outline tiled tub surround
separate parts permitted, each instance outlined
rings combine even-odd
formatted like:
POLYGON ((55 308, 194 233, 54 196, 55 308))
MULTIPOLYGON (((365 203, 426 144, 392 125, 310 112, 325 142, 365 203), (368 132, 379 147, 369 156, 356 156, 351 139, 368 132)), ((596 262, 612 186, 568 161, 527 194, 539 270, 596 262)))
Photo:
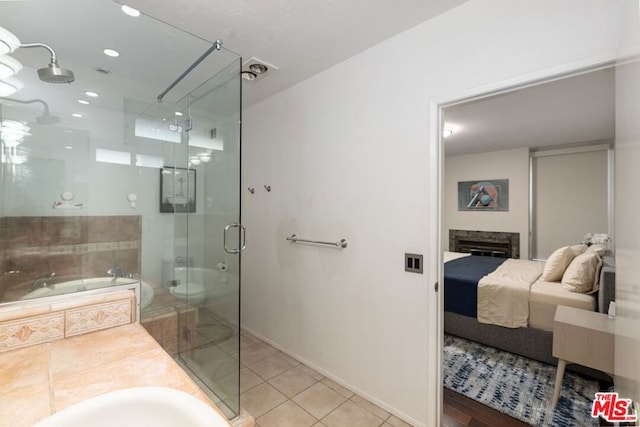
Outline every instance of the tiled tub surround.
POLYGON ((137 317, 135 295, 133 291, 124 290, 115 291, 61 298, 57 297, 26 301, 22 303, 11 304, 0 307, 0 353, 58 340, 135 322, 137 317))
POLYGON ((56 273, 58 280, 106 276, 109 268, 119 266, 126 272, 135 274, 140 272, 141 261, 141 216, 57 216, 55 217, 0 217, 0 301, 15 301, 28 293, 34 280, 51 273, 56 273))
POLYGON ((115 291, 87 296, 79 295, 52 300, 31 301, 19 309, 10 309, 6 306, 0 312, 0 345, 4 344, 4 351, 0 351, 0 376, 2 383, 0 390, 0 426, 31 426, 36 422, 62 409, 101 394, 126 388, 141 386, 163 386, 179 389, 197 397, 218 410, 196 384, 135 320, 135 311, 125 309, 136 305, 131 291, 115 291), (8 349, 8 343, 13 343, 13 349, 8 349), (128 311, 128 317, 122 314, 128 311))

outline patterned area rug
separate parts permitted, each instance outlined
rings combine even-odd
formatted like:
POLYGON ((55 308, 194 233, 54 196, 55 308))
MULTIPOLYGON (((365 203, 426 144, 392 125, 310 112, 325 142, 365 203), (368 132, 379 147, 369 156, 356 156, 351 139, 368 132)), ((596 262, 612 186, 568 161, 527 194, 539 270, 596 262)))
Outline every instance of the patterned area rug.
POLYGON ((599 426, 598 420, 591 418, 591 405, 598 388, 597 381, 588 380, 569 371, 565 372, 560 398, 554 411, 551 407, 556 371, 556 367, 449 335, 445 335, 443 361, 444 387, 468 397, 533 426, 599 426))

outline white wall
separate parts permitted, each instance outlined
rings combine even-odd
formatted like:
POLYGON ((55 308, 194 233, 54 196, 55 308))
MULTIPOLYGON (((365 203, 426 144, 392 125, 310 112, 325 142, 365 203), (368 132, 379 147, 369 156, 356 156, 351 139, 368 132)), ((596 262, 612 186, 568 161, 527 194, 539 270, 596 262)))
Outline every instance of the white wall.
POLYGON ((439 408, 437 398, 438 323, 436 315, 441 296, 431 291, 437 276, 437 254, 427 250, 438 234, 427 234, 438 207, 438 195, 429 192, 431 172, 437 164, 430 163, 430 102, 455 98, 526 78, 550 74, 568 64, 614 57, 618 42, 621 1, 569 0, 558 2, 482 0, 471 1, 321 73, 246 110, 243 119, 243 187, 257 187, 255 195, 243 191, 243 220, 250 233, 242 265, 242 325, 417 425, 435 425, 439 408), (312 239, 349 239, 349 247, 343 250, 290 244, 284 239, 292 233, 312 239), (403 252, 424 253, 427 268, 423 276, 403 272, 403 252), (265 183, 273 186, 271 194, 260 190, 265 183))
POLYGON ((533 172, 533 252, 532 257, 538 259, 546 259, 557 249, 563 246, 576 244, 582 241, 585 234, 608 233, 608 150, 604 148, 597 151, 567 153, 534 157, 532 166, 533 172))
POLYGON ((528 259, 529 225, 529 149, 525 147, 513 149, 466 155, 450 156, 445 158, 442 215, 443 230, 441 238, 444 250, 448 250, 449 236, 449 229, 515 232, 520 234, 520 258, 528 259), (509 210, 497 212, 458 211, 458 181, 489 180, 495 179, 509 179, 509 210))

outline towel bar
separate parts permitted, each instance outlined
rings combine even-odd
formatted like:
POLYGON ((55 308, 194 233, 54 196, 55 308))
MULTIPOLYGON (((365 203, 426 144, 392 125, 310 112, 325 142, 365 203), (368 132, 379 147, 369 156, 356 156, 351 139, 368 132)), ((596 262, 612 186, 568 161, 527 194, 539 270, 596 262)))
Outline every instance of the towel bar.
POLYGON ((348 243, 346 239, 342 239, 336 242, 332 242, 318 241, 298 238, 296 234, 293 234, 285 239, 294 243, 297 242, 309 243, 316 244, 332 246, 343 248, 347 247, 348 243))

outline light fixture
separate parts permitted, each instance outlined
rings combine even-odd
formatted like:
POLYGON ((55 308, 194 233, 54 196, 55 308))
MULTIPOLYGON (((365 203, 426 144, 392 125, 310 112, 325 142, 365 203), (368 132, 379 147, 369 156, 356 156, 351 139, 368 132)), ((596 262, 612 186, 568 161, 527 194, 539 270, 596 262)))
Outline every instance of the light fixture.
POLYGON ((103 50, 103 53, 108 56, 113 57, 117 57, 121 54, 119 52, 113 49, 110 49, 108 48, 103 50))
POLYGON ((175 114, 175 116, 183 116, 183 113, 179 111, 176 111, 175 114))
POLYGON ((452 128, 448 127, 444 127, 443 132, 443 138, 447 138, 451 136, 454 133, 452 128))
POLYGON ((68 150, 74 149, 73 148, 73 147, 69 145, 64 146, 64 148, 68 150))
POLYGON ((77 101, 79 103, 83 105, 88 105, 90 104, 89 101, 83 100, 81 99, 77 101))
POLYGON ((258 63, 254 63, 249 66, 249 70, 254 73, 257 74, 262 74, 267 72, 268 71, 268 67, 263 64, 258 63))
POLYGON ((85 91, 85 95, 89 96, 90 97, 99 97, 99 94, 97 92, 91 91, 85 91))
POLYGON ((121 8, 122 11, 126 14, 132 17, 139 17, 141 13, 140 12, 139 10, 133 8, 126 5, 122 5, 121 8))
POLYGON ((199 165, 201 162, 200 158, 196 157, 193 157, 189 160, 191 164, 195 165, 199 165))
POLYGON ((7 55, 2 55, 4 56, 0 56, 0 79, 8 78, 18 73, 22 68, 22 64, 15 59, 7 55))
POLYGON ((12 52, 20 46, 20 42, 18 38, 13 34, 4 28, 0 26, 0 55, 4 55, 12 52))
POLYGON ((211 153, 209 152, 205 152, 198 155, 198 156, 201 161, 207 163, 211 160, 211 153))
POLYGON ((257 74, 253 72, 249 71, 242 71, 241 73, 242 79, 250 81, 254 80, 257 78, 257 74))
POLYGON ((78 118, 82 118, 84 116, 80 113, 72 113, 71 115, 74 117, 78 118))
POLYGON ((20 90, 24 87, 24 83, 17 79, 13 77, 10 77, 0 80, 0 97, 4 97, 9 96, 20 90))

